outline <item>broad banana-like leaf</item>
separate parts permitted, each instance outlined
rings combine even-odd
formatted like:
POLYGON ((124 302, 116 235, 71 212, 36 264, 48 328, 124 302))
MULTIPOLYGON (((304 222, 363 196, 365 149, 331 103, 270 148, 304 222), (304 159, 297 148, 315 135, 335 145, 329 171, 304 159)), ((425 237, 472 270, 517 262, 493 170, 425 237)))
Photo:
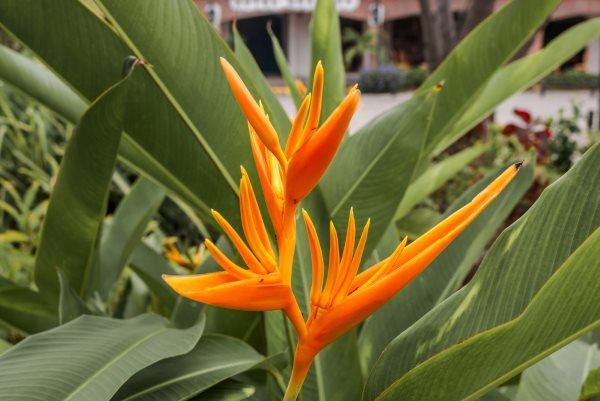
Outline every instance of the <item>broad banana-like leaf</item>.
POLYGON ((581 340, 577 340, 554 353, 527 369, 521 374, 516 397, 514 401, 578 401, 583 383, 591 370, 600 365, 600 353, 596 344, 591 345, 581 340))
POLYGON ((461 400, 473 400, 578 337, 600 326, 600 310, 596 307, 600 301, 600 229, 596 229, 567 259, 550 278, 521 314, 513 320, 476 335, 437 355, 411 371, 395 382, 375 399, 380 400, 395 400, 399 399, 416 400, 428 399, 461 400), (550 318, 563 315, 561 320, 550 318), (429 384, 435 380, 436 386, 429 384))
POLYGON ((267 30, 271 40, 275 59, 281 74, 290 92, 293 101, 297 109, 299 107, 304 96, 300 91, 296 84, 297 82, 293 74, 290 69, 287 59, 277 37, 272 30, 270 25, 268 25, 267 30))
POLYGON ((397 211, 395 212, 394 220, 398 220, 407 215, 415 206, 441 187, 458 173, 463 170, 473 161, 483 154, 488 148, 487 144, 477 143, 457 153, 452 155, 441 161, 432 165, 409 185, 397 211))
MULTIPOLYGON (((530 186, 533 179, 534 167, 533 163, 526 163, 517 176, 488 208, 457 238, 448 247, 416 280, 412 282, 366 321, 360 334, 360 351, 364 373, 368 372, 388 343, 413 324, 430 310, 458 289, 473 265, 480 257, 486 246, 497 232, 505 220, 530 186)), ((493 172, 463 193, 448 209, 441 218, 447 217, 463 206, 506 169, 502 167, 493 172)))
MULTIPOLYGON (((453 389, 443 397, 447 400, 462 399, 482 394, 598 324, 598 288, 600 269, 598 251, 600 216, 600 170, 596 167, 600 161, 600 146, 595 144, 569 172, 547 189, 527 213, 501 234, 485 257, 475 277, 463 288, 432 310, 388 345, 371 371, 364 395, 364 400, 410 398, 416 383, 412 378, 437 370, 435 391, 453 389), (472 368, 466 368, 454 358, 463 357, 465 351, 481 355, 481 359, 468 357, 472 368), (493 340, 492 349, 500 355, 489 355, 488 340, 493 340), (469 383, 451 376, 456 373, 467 379, 469 383), (479 366, 477 361, 485 361, 485 368, 479 366), (547 318, 561 315, 561 320, 547 318), (438 372, 442 365, 445 373, 438 372)), ((421 392, 431 380, 420 378, 421 392)))
POLYGON ((155 315, 146 314, 127 320, 118 320, 100 317, 83 316, 55 329, 29 337, 0 356, 0 364, 2 372, 0 376, 0 399, 19 401, 27 401, 41 397, 47 401, 72 401, 109 400, 122 384, 138 371, 160 360, 189 352, 196 344, 202 332, 202 324, 185 330, 169 328, 168 321, 155 315))
POLYGON ((17 88, 29 96, 31 96, 45 106, 63 116, 70 121, 76 123, 84 112, 87 107, 86 102, 79 97, 76 93, 47 68, 41 64, 33 62, 31 59, 5 46, 0 46, 0 80, 17 88))
POLYGON ((187 400, 222 381, 252 368, 265 359, 248 345, 240 340, 226 336, 209 334, 203 336, 192 351, 184 355, 163 360, 135 374, 118 392, 112 400, 117 401, 142 401, 146 400, 179 401, 187 400))
POLYGON ((124 197, 116 210, 112 219, 105 223, 93 264, 88 293, 99 295, 100 299, 108 300, 115 284, 127 263, 131 254, 140 241, 148 224, 165 198, 165 192, 150 180, 140 177, 131 188, 130 192, 124 197))
POLYGON ((345 72, 345 67, 342 54, 341 35, 339 17, 334 0, 316 0, 315 8, 313 12, 309 27, 311 44, 311 61, 308 88, 312 87, 312 78, 314 74, 314 69, 317 63, 321 61, 323 65, 325 74, 324 78, 323 103, 321 117, 324 121, 341 101, 344 97, 346 81, 345 72))
POLYGON ((556 69, 563 63, 600 35, 600 17, 576 25, 563 33, 553 40, 540 51, 511 63, 496 72, 481 91, 477 98, 461 116, 450 129, 448 135, 437 147, 435 153, 440 152, 487 116, 506 99, 512 95, 528 88, 556 69))
MULTIPOLYGON (((104 2, 100 5, 104 14, 101 19, 78 1, 64 0, 40 3, 34 0, 10 1, 0 3, 0 24, 31 49, 83 98, 89 101, 120 77, 123 59, 132 54, 145 61, 144 74, 136 78, 129 107, 135 111, 125 125, 126 133, 120 151, 131 166, 160 183, 207 218, 211 207, 216 207, 235 222, 237 218, 237 180, 240 164, 251 166, 246 122, 241 114, 220 69, 218 58, 224 56, 238 69, 257 98, 263 99, 267 112, 274 117, 269 102, 240 67, 233 54, 192 2, 184 0, 166 2, 158 1, 104 2), (151 31, 148 36, 147 26, 161 27, 151 31)), ((279 132, 288 132, 289 120, 279 121, 272 119, 279 132)))
POLYGON ((39 247, 37 251, 35 265, 35 281, 42 295, 52 302, 57 302, 60 289, 57 273, 57 269, 63 272, 76 293, 83 297, 87 297, 86 290, 90 280, 94 253, 105 213, 108 193, 114 169, 126 111, 126 101, 130 87, 130 78, 126 78, 98 98, 83 116, 65 151, 56 183, 53 189, 43 225, 39 247))

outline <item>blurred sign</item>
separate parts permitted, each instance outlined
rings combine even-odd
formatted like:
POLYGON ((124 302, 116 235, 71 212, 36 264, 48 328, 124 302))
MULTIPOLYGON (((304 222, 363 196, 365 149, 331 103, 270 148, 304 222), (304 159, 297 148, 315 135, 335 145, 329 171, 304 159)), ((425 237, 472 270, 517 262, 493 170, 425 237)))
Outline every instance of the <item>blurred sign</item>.
POLYGON ((368 7, 368 15, 367 22, 370 27, 377 27, 383 24, 385 17, 385 6, 378 1, 370 3, 368 7))
MULTIPOLYGON (((256 12, 267 11, 271 12, 286 11, 294 11, 305 12, 314 11, 316 0, 229 0, 229 5, 232 10, 236 12, 256 12)), ((343 12, 350 12, 356 10, 360 3, 360 0, 336 0, 337 10, 343 12)))
POLYGON ((206 4, 204 11, 206 16, 206 17, 213 26, 218 30, 220 30, 221 21, 222 17, 222 8, 220 4, 214 2, 210 2, 206 4))

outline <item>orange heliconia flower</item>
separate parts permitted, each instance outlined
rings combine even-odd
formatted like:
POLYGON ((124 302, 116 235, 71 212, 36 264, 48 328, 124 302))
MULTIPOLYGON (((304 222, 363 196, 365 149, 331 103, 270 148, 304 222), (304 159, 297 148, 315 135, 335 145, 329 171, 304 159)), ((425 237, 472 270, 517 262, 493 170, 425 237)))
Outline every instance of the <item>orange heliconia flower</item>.
MULTIPOLYGON (((347 231, 341 252, 336 228, 331 223, 327 274, 325 279, 324 260, 316 230, 307 212, 302 212, 308 235, 313 270, 309 315, 306 322, 291 288, 292 267, 296 241, 296 210, 299 203, 318 183, 337 151, 359 102, 360 93, 356 87, 351 88, 346 97, 325 121, 320 125, 324 74, 320 62, 315 69, 312 91, 306 95, 293 121, 286 145, 282 147, 277 133, 260 103, 255 101, 237 73, 225 59, 221 58, 222 67, 233 94, 248 122, 251 148, 266 206, 276 237, 272 243, 247 172, 242 168, 239 195, 240 212, 244 239, 218 212, 212 211, 214 218, 237 250, 245 266, 240 266, 228 257, 209 240, 205 241, 206 249, 224 270, 219 272, 184 276, 164 276, 165 281, 178 293, 193 300, 217 306, 250 311, 282 310, 294 325, 298 338, 291 378, 283 401, 295 401, 314 358, 323 348, 354 327, 386 302, 419 274, 482 212, 516 175, 521 163, 509 168, 468 204, 409 245, 405 238, 388 258, 357 274, 366 244, 370 221, 366 223, 357 242, 354 210, 350 210, 347 231)), ((171 253, 172 260, 181 261, 178 254, 171 253)))
POLYGON ((332 223, 330 227, 330 246, 326 284, 323 287, 324 266, 323 257, 316 231, 308 213, 303 211, 310 247, 313 274, 310 298, 311 309, 305 336, 300 337, 295 355, 293 371, 285 401, 295 399, 314 357, 319 351, 365 319, 415 278, 483 211, 517 174, 521 164, 519 163, 510 167, 471 201, 408 246, 406 238, 400 243, 390 256, 357 275, 366 241, 369 227, 369 220, 365 226, 355 249, 354 245, 356 229, 353 212, 351 209, 344 247, 340 259, 337 233, 332 223))
POLYGON ((248 121, 251 149, 268 212, 276 235, 277 253, 272 246, 249 176, 243 168, 240 186, 240 208, 243 232, 246 242, 219 212, 212 211, 214 218, 238 251, 246 267, 239 266, 225 255, 208 239, 205 243, 208 251, 225 271, 214 273, 184 276, 164 276, 165 281, 179 294, 197 301, 223 307, 246 310, 283 310, 291 321, 299 335, 304 335, 306 326, 291 288, 292 265, 296 241, 296 209, 299 202, 315 187, 333 158, 343 138, 360 99, 360 92, 355 88, 351 89, 345 99, 323 124, 319 124, 321 112, 324 78, 323 68, 319 62, 315 70, 312 92, 305 97, 292 124, 285 149, 280 145, 279 138, 261 104, 256 102, 235 70, 225 59, 221 58, 221 65, 234 95, 248 121))

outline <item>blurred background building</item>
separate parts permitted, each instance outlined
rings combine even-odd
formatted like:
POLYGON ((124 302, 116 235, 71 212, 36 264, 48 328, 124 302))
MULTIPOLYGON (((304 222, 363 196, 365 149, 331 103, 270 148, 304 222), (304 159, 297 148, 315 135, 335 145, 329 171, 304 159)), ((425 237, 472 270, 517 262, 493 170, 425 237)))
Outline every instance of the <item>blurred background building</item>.
MULTIPOLYGON (((341 17, 341 27, 348 70, 352 72, 384 63, 389 63, 409 67, 424 65, 435 66, 470 29, 505 2, 501 0, 336 0, 341 17)), ((306 77, 310 54, 309 31, 310 12, 314 9, 315 0, 195 0, 196 4, 226 39, 231 38, 232 22, 237 21, 237 27, 261 68, 268 75, 277 75, 278 73, 266 27, 270 23, 286 54, 293 72, 300 77, 306 77)), ((524 48, 522 54, 535 52, 562 32, 581 21, 600 15, 600 0, 563 0, 544 26, 524 48)), ((597 73, 600 69, 600 40, 597 40, 566 63, 565 68, 575 68, 597 73)))

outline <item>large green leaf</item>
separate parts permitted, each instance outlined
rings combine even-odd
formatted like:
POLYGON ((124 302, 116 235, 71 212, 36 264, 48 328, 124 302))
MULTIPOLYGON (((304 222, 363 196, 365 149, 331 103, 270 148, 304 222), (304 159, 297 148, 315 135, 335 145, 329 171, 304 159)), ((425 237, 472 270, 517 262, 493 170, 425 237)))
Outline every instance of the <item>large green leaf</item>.
POLYGON ((427 136, 430 119, 439 94, 433 89, 406 102, 392 112, 379 117, 345 141, 320 185, 327 208, 337 227, 344 233, 350 207, 354 207, 358 224, 364 224, 368 217, 372 219, 369 240, 368 251, 375 245, 391 221, 410 182, 427 136))
POLYGON ((600 365, 600 353, 595 345, 588 344, 583 341, 579 340, 568 345, 534 365, 524 371, 521 376, 515 401, 575 401, 579 400, 581 388, 590 370, 600 365))
MULTIPOLYGON (((436 305, 441 302, 458 289, 464 278, 508 216, 530 186, 533 178, 534 164, 528 163, 522 167, 518 175, 485 211, 457 238, 449 246, 416 280, 412 282, 366 321, 361 332, 360 339, 361 360, 365 373, 371 368, 388 343, 418 320, 436 305)), ((448 209, 442 217, 447 217, 466 204, 506 169, 503 167, 493 172, 463 193, 448 209)), ((388 254, 380 255, 386 258, 388 254)))
POLYGON ((214 385, 226 379, 250 369, 261 362, 264 358, 244 342, 230 337, 215 335, 204 335, 192 351, 184 355, 163 360, 137 373, 120 389, 113 399, 115 401, 141 401, 146 400, 179 401, 187 400, 214 385))
POLYGON ((79 97, 66 85, 50 71, 42 65, 31 61, 31 59, 4 46, 0 46, 0 79, 11 85, 15 86, 47 107, 73 122, 77 122, 87 107, 86 103, 79 97))
POLYGON ((395 215, 394 220, 398 220, 407 214, 419 203, 442 186, 488 149, 488 145, 477 143, 457 153, 456 153, 437 163, 432 165, 409 185, 395 215))
POLYGON ((520 316, 506 323, 476 335, 446 350, 420 365, 396 381, 378 396, 376 400, 473 400, 574 339, 600 326, 600 276, 600 229, 596 229, 554 273, 532 300, 520 316), (435 386, 430 385, 435 381, 435 386))
POLYGON ((506 66, 496 72, 477 96, 477 100, 464 112, 451 128, 448 137, 438 145, 437 151, 439 152, 490 114, 503 101, 515 93, 526 89, 557 68, 600 34, 600 19, 596 18, 579 24, 563 33, 553 40, 540 51, 532 55, 525 57, 506 66))
MULTIPOLYGON (((478 98, 478 94, 499 68, 511 59, 514 55, 538 29, 558 4, 560 0, 512 0, 470 32, 454 49, 443 62, 428 78, 418 91, 423 91, 442 81, 446 84, 439 98, 432 120, 431 134, 427 139, 426 150, 431 150, 445 137, 449 136, 452 126, 478 98)), ((518 91, 520 87, 515 87, 511 93, 518 91)))
MULTIPOLYGON (((218 208, 235 221, 238 214, 236 190, 240 164, 251 166, 246 123, 230 91, 219 66, 218 57, 224 56, 236 67, 257 97, 262 99, 268 112, 272 115, 270 103, 251 82, 233 54, 192 2, 181 0, 167 2, 155 1, 105 2, 101 5, 112 27, 77 1, 61 0, 40 3, 34 0, 9 0, 0 4, 0 23, 33 51, 76 91, 88 100, 95 98, 101 90, 119 78, 124 58, 132 53, 147 61, 143 73, 135 78, 129 108, 132 112, 126 123, 126 131, 120 151, 129 164, 161 184, 205 216, 209 215, 210 207, 218 208)), ((274 119, 279 132, 287 132, 286 128, 274 119)))
POLYGON ((105 213, 108 192, 115 165, 125 114, 125 106, 130 84, 129 79, 125 79, 101 96, 83 116, 65 151, 57 181, 53 189, 43 227, 35 264, 35 280, 42 294, 50 299, 56 299, 60 290, 57 275, 57 268, 65 274, 69 282, 78 294, 83 295, 90 279, 90 273, 97 240, 105 213))
POLYGON ((99 295, 100 299, 108 299, 115 283, 118 279, 128 261, 131 254, 139 242, 146 229, 148 224, 160 206, 165 197, 164 191, 150 180, 140 177, 132 187, 130 191, 120 203, 112 219, 105 224, 92 268, 89 293, 99 295))
MULTIPOLYGON (((567 259, 600 225, 600 169, 596 168, 600 160, 600 146, 594 145, 577 165, 546 190, 530 210, 498 238, 484 259, 472 281, 444 302, 436 307, 388 345, 373 368, 366 388, 365 399, 372 400, 396 390, 387 390, 406 379, 425 365, 436 367, 440 352, 451 353, 469 337, 476 342, 474 336, 496 327, 497 333, 503 333, 502 324, 518 317, 542 288, 555 293, 555 299, 565 302, 557 292, 561 289, 550 290, 549 279, 567 259)), ((553 279, 554 287, 562 282, 572 295, 569 305, 582 307, 581 312, 562 310, 559 327, 536 328, 537 324, 529 326, 527 318, 520 318, 508 324, 517 326, 505 335, 511 338, 519 330, 533 327, 529 333, 521 332, 523 342, 516 336, 512 345, 515 349, 527 343, 536 359, 546 348, 542 341, 526 341, 527 335, 539 333, 548 341, 558 343, 573 335, 570 324, 580 324, 577 320, 592 318, 579 303, 588 297, 586 303, 593 305, 593 299, 586 293, 590 288, 586 284, 594 281, 589 277, 585 281, 553 279)), ((476 392, 489 385, 484 375, 508 375, 510 371, 518 372, 519 363, 506 370, 502 363, 512 363, 530 354, 523 351, 503 350, 506 358, 487 358, 482 374, 466 374, 467 370, 460 367, 445 370, 459 372, 470 379, 472 388, 482 385, 476 392)), ((573 264, 574 269, 561 269, 563 276, 580 269, 581 264, 575 262, 589 257, 588 252, 581 251, 566 264, 573 264)), ((598 274, 597 263, 593 263, 582 263, 589 271, 582 275, 598 274)), ((557 320, 547 317, 559 315, 545 309, 543 315, 551 326, 557 320)), ((530 310, 538 312, 537 306, 548 307, 541 295, 536 307, 531 304, 530 310)), ((442 375, 436 379, 436 384, 450 377, 442 375)), ((465 387, 457 386, 456 391, 463 391, 465 387)), ((531 364, 534 360, 526 359, 525 363, 531 364)), ((530 315, 532 320, 539 315, 530 315)))
POLYGON ((344 97, 346 81, 345 74, 345 67, 342 54, 341 35, 339 17, 334 0, 316 0, 315 8, 310 22, 311 58, 309 87, 312 87, 312 78, 316 64, 321 61, 325 72, 324 77, 323 102, 321 116, 323 119, 331 114, 344 97))
POLYGON ((86 316, 81 317, 67 324, 46 332, 29 337, 0 357, 0 399, 15 401, 27 401, 41 399, 48 401, 73 401, 108 400, 128 378, 140 370, 162 359, 179 355, 189 352, 197 342, 202 332, 202 326, 198 325, 186 330, 179 330, 167 327, 167 321, 154 315, 141 315, 133 319, 123 320, 86 316))
POLYGON ((256 97, 261 99, 278 133, 288 133, 290 124, 289 118, 278 109, 282 106, 272 104, 273 98, 262 92, 260 85, 253 85, 252 79, 208 21, 202 16, 194 3, 187 0, 165 2, 158 0, 137 0, 125 2, 112 0, 101 0, 99 5, 126 45, 137 57, 148 61, 153 66, 147 69, 152 87, 156 88, 161 104, 141 102, 140 107, 160 107, 156 111, 162 127, 153 134, 147 132, 150 126, 136 122, 133 127, 127 126, 127 132, 136 137, 135 131, 146 132, 142 146, 146 149, 159 146, 165 132, 176 132, 169 145, 185 136, 202 148, 185 165, 203 166, 189 169, 197 183, 203 178, 202 193, 209 207, 218 207, 228 217, 235 218, 238 214, 236 196, 225 197, 226 192, 236 195, 240 164, 252 167, 246 121, 232 95, 219 63, 219 57, 226 57, 245 80, 256 97), (166 105, 172 111, 174 120, 166 119, 162 110, 166 105), (162 28, 148 30, 149 26, 162 28))

